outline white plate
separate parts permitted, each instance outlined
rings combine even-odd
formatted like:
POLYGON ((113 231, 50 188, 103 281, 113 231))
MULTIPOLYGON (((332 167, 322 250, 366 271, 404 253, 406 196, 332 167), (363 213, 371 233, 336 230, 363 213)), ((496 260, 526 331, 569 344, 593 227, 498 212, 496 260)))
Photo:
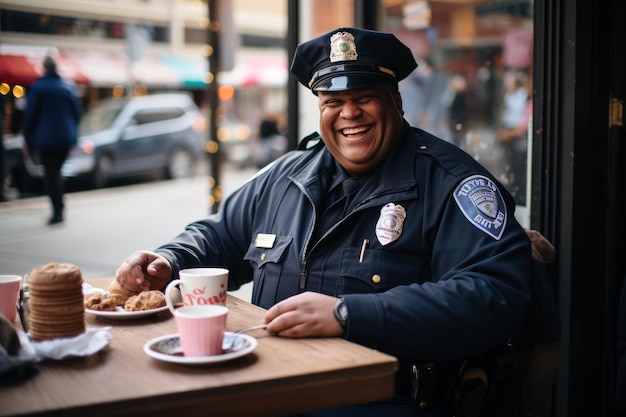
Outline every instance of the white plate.
MULTIPOLYGON (((219 363, 235 359, 247 355, 257 348, 258 342, 256 338, 245 334, 238 335, 234 346, 227 352, 221 354, 209 356, 193 357, 183 356, 179 338, 179 334, 171 334, 155 338, 145 343, 143 349, 146 354, 156 359, 167 362, 188 365, 201 365, 219 363)), ((234 333, 225 331, 224 344, 229 344, 234 333)))
POLYGON ((109 319, 118 320, 129 320, 136 319, 152 315, 157 313, 168 309, 168 307, 164 306, 149 310, 130 311, 126 311, 123 307, 117 306, 117 311, 104 311, 94 310, 86 308, 85 312, 90 314, 109 319))

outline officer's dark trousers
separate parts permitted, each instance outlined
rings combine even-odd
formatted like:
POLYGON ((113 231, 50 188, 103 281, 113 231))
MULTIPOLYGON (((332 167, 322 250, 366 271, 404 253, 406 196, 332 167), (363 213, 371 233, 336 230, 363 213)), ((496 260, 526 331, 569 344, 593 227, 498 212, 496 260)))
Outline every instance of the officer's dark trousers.
POLYGON ((53 213, 52 219, 63 220, 63 209, 64 205, 63 200, 64 187, 63 180, 61 176, 61 168, 69 153, 69 149, 52 149, 48 150, 42 150, 39 152, 42 164, 44 168, 44 185, 51 202, 53 213))

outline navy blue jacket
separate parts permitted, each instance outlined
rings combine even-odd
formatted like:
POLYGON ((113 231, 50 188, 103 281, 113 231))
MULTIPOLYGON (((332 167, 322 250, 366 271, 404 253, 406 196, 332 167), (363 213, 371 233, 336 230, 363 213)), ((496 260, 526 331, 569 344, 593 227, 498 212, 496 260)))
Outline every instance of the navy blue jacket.
POLYGON ((226 199, 220 211, 204 220, 189 225, 183 233, 156 251, 172 262, 174 277, 182 267, 205 266, 222 266, 230 269, 229 288, 235 289, 244 283, 254 280, 252 302, 266 308, 287 297, 305 291, 314 291, 344 297, 348 308, 347 339, 399 357, 402 361, 429 359, 450 360, 484 352, 508 340, 523 325, 529 299, 530 241, 514 217, 514 202, 493 177, 471 157, 453 145, 405 124, 403 136, 386 160, 367 179, 356 195, 348 214, 316 243, 310 239, 319 216, 317 205, 328 190, 328 181, 336 163, 324 145, 289 153, 245 184, 226 199), (259 247, 258 234, 274 235, 275 240, 271 248, 259 247), (361 263, 360 252, 364 238, 370 241, 361 263), (386 206, 392 215, 380 214, 386 206), (403 221, 399 205, 407 215, 403 221))
POLYGON ((30 149, 43 150, 68 149, 77 143, 78 124, 82 115, 82 105, 77 95, 75 86, 68 81, 61 79, 56 72, 48 72, 43 76, 36 80, 27 93, 27 103, 23 120, 23 132, 26 143, 30 149))

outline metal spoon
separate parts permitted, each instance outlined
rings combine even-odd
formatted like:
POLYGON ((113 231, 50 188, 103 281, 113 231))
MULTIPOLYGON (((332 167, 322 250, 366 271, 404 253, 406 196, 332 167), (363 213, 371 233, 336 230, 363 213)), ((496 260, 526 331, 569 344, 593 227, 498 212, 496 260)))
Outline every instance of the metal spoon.
POLYGON ((222 347, 223 351, 228 351, 234 348, 236 340, 238 339, 240 334, 254 330, 262 329, 266 329, 267 325, 263 324, 261 325, 257 325, 249 327, 239 330, 228 336, 228 340, 224 340, 222 347))

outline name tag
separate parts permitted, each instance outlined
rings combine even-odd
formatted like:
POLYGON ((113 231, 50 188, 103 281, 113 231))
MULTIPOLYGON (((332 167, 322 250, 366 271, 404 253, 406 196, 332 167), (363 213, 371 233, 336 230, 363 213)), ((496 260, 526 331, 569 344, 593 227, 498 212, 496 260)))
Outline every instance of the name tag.
POLYGON ((260 248, 272 248, 274 245, 276 237, 276 235, 272 234, 267 234, 259 233, 256 238, 255 241, 255 247, 260 248))

